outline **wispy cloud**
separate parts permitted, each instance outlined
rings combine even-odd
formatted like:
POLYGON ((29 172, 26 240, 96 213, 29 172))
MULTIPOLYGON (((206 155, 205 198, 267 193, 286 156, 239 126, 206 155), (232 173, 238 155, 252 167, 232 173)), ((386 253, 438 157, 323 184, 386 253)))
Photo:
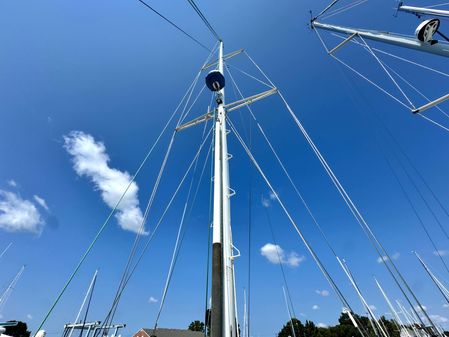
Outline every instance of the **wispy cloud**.
POLYGON ((329 296, 329 291, 327 290, 315 290, 315 294, 316 293, 321 296, 325 297, 329 296))
POLYGON ((326 328, 329 326, 326 324, 321 322, 317 324, 317 327, 320 328, 326 328))
MULTIPOLYGON (((79 176, 85 176, 91 179, 94 184, 96 189, 100 191, 103 200, 110 208, 114 207, 131 181, 131 177, 128 172, 109 167, 110 158, 106 152, 106 148, 103 143, 95 140, 93 136, 80 131, 73 131, 68 135, 64 136, 64 148, 72 157, 74 169, 79 176)), ((115 215, 121 228, 135 233, 139 232, 143 218, 142 212, 139 207, 138 192, 138 187, 136 183, 132 182, 125 196, 121 202, 115 215)), ((144 234, 149 234, 145 231, 144 234)))
POLYGON ((430 315, 430 317, 435 323, 445 325, 449 322, 449 319, 446 317, 439 315, 430 315))
POLYGON ((32 320, 33 318, 34 317, 30 314, 27 314, 26 316, 28 320, 32 320))
POLYGON ((441 306, 443 306, 443 308, 449 308, 449 304, 447 303, 445 303, 441 306))
POLYGON ((268 208, 271 206, 271 203, 269 198, 266 198, 263 194, 261 197, 261 203, 263 207, 268 208))
POLYGON ((274 264, 284 264, 288 265, 292 267, 297 267, 305 260, 305 256, 300 256, 295 252, 291 252, 286 254, 283 248, 277 245, 271 243, 267 243, 260 249, 261 255, 265 257, 270 262, 274 264))
POLYGON ((10 191, 0 190, 0 228, 8 232, 24 232, 41 233, 44 226, 45 222, 35 204, 29 200, 25 200, 18 194, 10 191))
POLYGON ((10 187, 16 187, 18 186, 16 181, 12 179, 10 180, 8 180, 7 183, 10 187))
POLYGON ((37 195, 34 195, 33 197, 36 202, 43 208, 47 211, 49 211, 49 208, 45 200, 41 197, 37 195))
POLYGON ((376 311, 377 309, 377 307, 376 306, 371 304, 370 306, 369 304, 369 308, 373 311, 376 311))
POLYGON ((316 304, 312 306, 312 309, 315 310, 319 310, 320 307, 316 304))
MULTIPOLYGON (((377 262, 380 263, 381 263, 385 262, 389 260, 387 256, 383 255, 385 256, 379 257, 377 258, 377 262)), ((400 253, 398 252, 396 252, 391 255, 390 256, 392 260, 396 260, 399 259, 400 255, 400 253)))
POLYGON ((272 203, 273 202, 277 200, 276 194, 275 194, 271 191, 270 191, 267 196, 263 195, 261 197, 261 203, 263 207, 267 208, 271 207, 272 203))
POLYGON ((449 250, 437 250, 439 251, 434 251, 433 254, 437 256, 448 256, 449 254, 449 250))
POLYGON ((152 296, 149 298, 149 303, 156 303, 159 301, 157 299, 152 296))

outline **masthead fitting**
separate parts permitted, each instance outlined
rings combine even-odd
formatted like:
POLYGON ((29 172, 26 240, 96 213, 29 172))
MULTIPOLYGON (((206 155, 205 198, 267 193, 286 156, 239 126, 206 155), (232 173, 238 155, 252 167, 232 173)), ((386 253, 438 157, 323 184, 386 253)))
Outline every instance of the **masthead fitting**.
POLYGON ((207 75, 205 80, 207 86, 210 90, 215 92, 219 91, 225 87, 225 78, 221 72, 217 70, 213 70, 207 75))

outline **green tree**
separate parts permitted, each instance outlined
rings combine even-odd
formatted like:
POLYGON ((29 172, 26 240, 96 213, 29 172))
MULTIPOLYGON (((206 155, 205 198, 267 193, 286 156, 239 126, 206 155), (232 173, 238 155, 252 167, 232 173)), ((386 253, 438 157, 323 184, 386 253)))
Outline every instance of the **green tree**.
POLYGON ((188 328, 188 330, 195 331, 204 332, 205 330, 205 326, 204 322, 198 321, 200 320, 196 320, 192 322, 191 322, 188 328))
POLYGON ((278 337, 295 337, 293 336, 300 337, 304 337, 305 328, 303 324, 298 319, 294 318, 290 321, 290 320, 286 323, 278 334, 278 337), (293 334, 293 331, 291 322, 293 322, 293 326, 295 334, 293 334))

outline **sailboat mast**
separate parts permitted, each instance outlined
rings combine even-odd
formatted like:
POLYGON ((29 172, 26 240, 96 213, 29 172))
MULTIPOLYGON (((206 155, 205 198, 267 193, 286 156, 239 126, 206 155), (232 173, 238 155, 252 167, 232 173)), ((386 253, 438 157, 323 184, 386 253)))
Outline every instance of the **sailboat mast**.
POLYGON ((215 125, 214 146, 214 190, 213 213, 213 235, 212 278, 211 337, 237 337, 238 332, 236 318, 235 292, 234 277, 233 254, 232 233, 230 219, 230 201, 229 172, 227 144, 226 114, 225 105, 224 75, 223 52, 223 42, 220 40, 219 50, 218 67, 218 71, 223 78, 223 84, 216 95, 215 125))

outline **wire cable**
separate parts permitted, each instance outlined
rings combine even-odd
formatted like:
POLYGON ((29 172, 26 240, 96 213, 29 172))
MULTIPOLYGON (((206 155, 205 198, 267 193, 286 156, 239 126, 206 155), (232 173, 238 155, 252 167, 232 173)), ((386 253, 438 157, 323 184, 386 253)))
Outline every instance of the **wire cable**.
MULTIPOLYGON (((399 278, 409 293, 417 304, 429 323, 437 331, 436 326, 402 274, 392 260, 389 254, 377 237, 343 186, 313 141, 280 91, 277 91, 280 97, 295 123, 313 151, 328 175, 344 201, 371 243, 379 256, 382 260, 384 255, 388 258, 384 260, 384 264, 390 274, 415 313, 417 314, 416 308, 413 305, 407 294, 401 285, 397 277, 399 278)), ((258 68, 262 75, 266 78, 268 82, 275 86, 263 71, 248 54, 245 50, 245 53, 251 62, 258 68)), ((424 326, 424 322, 421 319, 421 322, 424 326)))
MULTIPOLYGON (((207 19, 203 14, 199 8, 193 0, 188 0, 189 3, 198 15, 202 20, 206 26, 214 36, 217 40, 217 41, 221 41, 221 39, 220 37, 214 29, 207 19)), ((140 1, 142 0, 138 0, 140 1)))
POLYGON ((155 9, 146 2, 142 0, 136 0, 139 2, 147 8, 152 11, 179 31, 192 40, 204 49, 210 52, 211 50, 197 39, 183 29, 181 28, 172 21, 155 9))

